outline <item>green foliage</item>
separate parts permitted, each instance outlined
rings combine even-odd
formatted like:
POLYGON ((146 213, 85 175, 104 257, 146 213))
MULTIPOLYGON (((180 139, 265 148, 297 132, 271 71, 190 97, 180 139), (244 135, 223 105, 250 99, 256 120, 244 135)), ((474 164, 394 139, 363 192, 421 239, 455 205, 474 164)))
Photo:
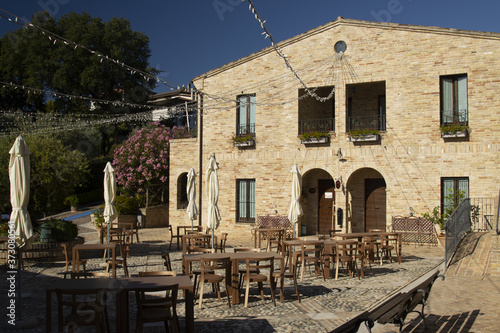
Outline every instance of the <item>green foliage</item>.
MULTIPOLYGON (((140 73, 125 70, 118 64, 105 60, 83 48, 65 44, 60 40, 51 40, 36 27, 24 27, 4 35, 0 40, 0 80, 17 84, 62 93, 108 100, 121 100, 134 103, 144 103, 150 90, 156 86, 156 80, 145 80, 140 73)), ((113 18, 106 22, 85 12, 79 14, 71 12, 57 20, 44 11, 33 14, 31 21, 38 26, 112 59, 148 73, 157 74, 157 70, 150 68, 148 62, 151 55, 148 36, 143 33, 132 31, 129 20, 122 18, 113 18)), ((25 111, 54 110, 65 113, 79 113, 88 111, 89 101, 77 99, 59 99, 48 102, 45 95, 40 93, 27 93, 21 89, 5 88, 0 91, 0 106, 4 109, 17 109, 25 111)), ((118 107, 110 105, 98 105, 95 113, 134 112, 127 107, 118 107)))
POLYGON ((440 126, 440 131, 443 133, 448 133, 452 134, 458 132, 464 132, 468 131, 469 127, 465 125, 459 124, 461 123, 454 123, 452 124, 440 126))
POLYGON ((105 226, 105 220, 103 215, 104 209, 104 205, 96 209, 92 210, 92 214, 91 223, 97 228, 101 228, 105 226))
POLYGON ((75 207, 79 205, 79 199, 77 195, 70 195, 64 199, 64 203, 73 207, 75 207))
MULTIPOLYGON (((65 198, 75 193, 75 189, 82 185, 86 180, 88 173, 88 162, 84 154, 78 151, 70 149, 52 135, 48 134, 26 134, 24 138, 31 152, 30 159, 31 170, 30 177, 30 194, 29 209, 37 215, 41 215, 41 213, 59 209, 65 198)), ((0 137, 0 200, 3 204, 2 210, 9 210, 10 198, 10 184, 8 172, 9 157, 10 159, 9 151, 15 140, 14 136, 5 135, 0 137)))
POLYGON ((8 221, 5 221, 0 223, 0 236, 6 236, 8 235, 9 227, 8 221))
POLYGON ((51 229, 51 234, 52 240, 59 242, 63 242, 71 240, 78 235, 78 230, 77 225, 70 221, 61 220, 57 219, 52 219, 45 221, 50 225, 51 229))
POLYGON ((355 138, 362 137, 366 135, 375 135, 379 134, 380 131, 376 129, 356 129, 350 131, 350 136, 355 138))
POLYGON ((329 132, 315 131, 311 131, 313 132, 306 132, 301 135, 299 135, 299 139, 302 140, 307 140, 309 139, 314 138, 318 139, 324 137, 330 137, 330 136, 329 132))
POLYGON ((238 135, 233 136, 232 140, 236 143, 249 141, 252 140, 253 140, 253 138, 252 134, 247 134, 244 136, 236 136, 238 135))
POLYGON ((454 211, 465 196, 465 190, 458 190, 455 195, 450 189, 448 194, 444 197, 449 202, 453 203, 444 208, 443 214, 441 214, 441 208, 439 205, 435 207, 431 213, 425 213, 421 215, 428 220, 434 222, 432 223, 440 225, 441 230, 444 230, 444 225, 448 218, 454 211))
POLYGON ((137 198, 123 195, 118 195, 115 199, 115 207, 118 213, 118 215, 136 215, 139 208, 139 202, 137 198))

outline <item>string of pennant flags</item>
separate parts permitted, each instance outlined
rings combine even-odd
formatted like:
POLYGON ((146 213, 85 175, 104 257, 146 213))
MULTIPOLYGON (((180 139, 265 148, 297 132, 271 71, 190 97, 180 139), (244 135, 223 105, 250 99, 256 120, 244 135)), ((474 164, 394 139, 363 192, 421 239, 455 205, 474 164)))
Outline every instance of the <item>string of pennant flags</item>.
MULTIPOLYGON (((66 39, 60 36, 0 8, 0 17, 6 18, 9 21, 24 26, 37 28, 44 35, 55 44, 59 41, 67 45, 73 46, 73 49, 81 48, 99 57, 101 62, 105 61, 109 61, 128 70, 132 74, 136 73, 142 76, 145 80, 153 79, 164 84, 172 90, 176 88, 180 90, 180 86, 162 79, 153 74, 134 68, 122 62, 88 48, 75 42, 66 39)), ((279 56, 284 60, 286 68, 292 72, 293 76, 307 93, 295 98, 286 101, 276 102, 266 102, 262 100, 254 104, 259 105, 264 105, 275 106, 288 104, 309 96, 313 97, 319 101, 324 102, 331 99, 335 91, 334 86, 328 96, 324 97, 317 95, 316 88, 308 88, 300 76, 291 65, 287 57, 275 41, 265 24, 266 21, 261 18, 251 0, 248 0, 249 4, 249 10, 254 14, 255 18, 260 24, 266 39, 269 38, 274 49, 279 56)), ((29 92, 39 92, 53 97, 88 100, 94 102, 118 106, 129 106, 138 108, 161 109, 166 109, 163 107, 129 103, 118 101, 108 101, 79 96, 50 92, 34 88, 29 88, 11 83, 0 82, 4 87, 9 86, 24 89, 29 92)), ((210 105, 210 109, 214 110, 218 109, 222 110, 227 109, 227 106, 220 105, 230 103, 234 106, 238 104, 237 98, 219 96, 197 90, 194 86, 188 84, 188 90, 195 95, 202 95, 206 97, 208 101, 213 101, 216 105, 210 105)), ((343 58, 339 59, 337 54, 331 63, 330 61, 330 66, 333 70, 335 60, 340 60, 341 66, 343 58)), ((207 113, 209 105, 206 105, 205 113, 207 113)), ((225 92, 224 96, 229 96, 225 92)))

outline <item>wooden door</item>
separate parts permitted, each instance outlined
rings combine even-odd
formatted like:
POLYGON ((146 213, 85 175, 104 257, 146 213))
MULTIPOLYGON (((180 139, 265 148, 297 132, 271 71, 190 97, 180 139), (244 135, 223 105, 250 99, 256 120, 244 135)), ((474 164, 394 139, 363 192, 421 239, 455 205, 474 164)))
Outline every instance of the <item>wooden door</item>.
POLYGON ((384 179, 365 179, 365 231, 368 231, 370 229, 386 229, 386 184, 384 179))
POLYGON ((319 193, 321 196, 319 199, 318 229, 318 234, 329 234, 329 230, 334 229, 334 216, 335 194, 334 188, 332 180, 326 180, 324 181, 320 180, 319 189, 319 193))

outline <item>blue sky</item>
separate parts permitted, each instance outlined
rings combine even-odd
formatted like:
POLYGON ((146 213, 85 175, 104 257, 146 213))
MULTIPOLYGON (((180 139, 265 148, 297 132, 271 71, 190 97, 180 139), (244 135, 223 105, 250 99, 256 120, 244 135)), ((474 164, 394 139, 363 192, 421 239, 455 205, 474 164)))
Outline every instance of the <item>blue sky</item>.
MULTIPOLYGON (((269 39, 264 39, 261 28, 248 9, 248 2, 239 0, 146 0, 140 1, 120 0, 17 0, 1 3, 0 8, 25 19, 30 19, 34 12, 46 9, 57 18, 72 11, 79 13, 85 11, 106 21, 113 17, 123 17, 129 19, 133 30, 143 32, 149 36, 152 54, 150 65, 164 72, 158 76, 179 85, 186 84, 196 76, 257 51, 270 45, 269 39)), ((498 18, 500 11, 500 1, 442 0, 362 0, 358 1, 320 0, 299 1, 291 0, 252 0, 254 5, 276 41, 284 40, 334 20, 339 16, 355 19, 452 28, 481 31, 500 32, 500 22, 498 18)), ((10 30, 18 29, 18 25, 0 19, 0 36, 10 30)), ((170 90, 161 84, 155 91, 162 92, 170 90)))

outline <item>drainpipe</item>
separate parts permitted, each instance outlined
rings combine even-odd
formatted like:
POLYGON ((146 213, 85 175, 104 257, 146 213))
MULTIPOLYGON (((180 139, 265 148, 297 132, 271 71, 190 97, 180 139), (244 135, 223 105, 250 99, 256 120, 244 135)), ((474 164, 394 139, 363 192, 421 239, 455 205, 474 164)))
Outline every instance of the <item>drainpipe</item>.
POLYGON ((199 98, 198 105, 198 131, 199 153, 199 177, 198 181, 199 189, 199 194, 198 225, 202 227, 202 213, 203 209, 202 205, 203 185, 202 187, 203 167, 203 163, 202 159, 203 153, 203 95, 200 93, 198 93, 199 98))

